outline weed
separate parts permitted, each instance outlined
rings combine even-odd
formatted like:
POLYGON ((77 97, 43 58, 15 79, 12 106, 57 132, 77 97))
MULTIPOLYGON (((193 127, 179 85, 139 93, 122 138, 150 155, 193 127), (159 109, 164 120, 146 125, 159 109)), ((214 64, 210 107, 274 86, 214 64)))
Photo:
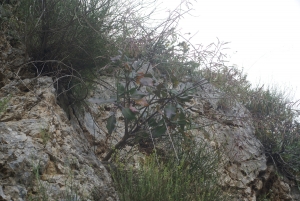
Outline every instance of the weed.
POLYGON ((138 201, 142 200, 149 201, 179 201, 183 200, 200 201, 226 200, 227 199, 218 185, 218 176, 217 169, 219 166, 220 159, 218 154, 214 151, 207 151, 208 146, 203 143, 196 148, 192 145, 189 151, 185 150, 184 152, 179 151, 178 154, 180 161, 178 162, 174 154, 162 158, 153 154, 145 158, 139 169, 127 168, 126 164, 118 162, 119 166, 118 170, 112 173, 116 188, 119 194, 121 201, 138 201))
MULTIPOLYGON (((40 169, 40 165, 39 163, 35 166, 33 166, 32 175, 33 173, 36 183, 36 188, 37 189, 33 190, 37 192, 33 194, 34 193, 29 194, 28 199, 31 201, 48 201, 49 199, 48 192, 47 192, 48 190, 44 183, 41 182, 40 175, 41 174, 40 169)), ((34 189, 34 186, 33 187, 34 189)))
POLYGON ((65 190, 59 193, 54 191, 55 188, 53 188, 52 184, 42 180, 41 177, 42 175, 40 163, 35 164, 37 165, 33 165, 32 169, 32 173, 34 176, 34 181, 29 188, 30 189, 28 196, 27 195, 28 200, 33 201, 50 201, 54 200, 75 201, 80 201, 82 200, 79 195, 79 190, 77 186, 75 186, 74 175, 72 171, 70 171, 65 179, 65 190))
POLYGON ((42 140, 43 145, 46 146, 47 142, 51 139, 52 136, 51 133, 50 133, 48 128, 46 129, 42 129, 41 128, 40 133, 42 140))
POLYGON ((4 111, 6 110, 8 102, 9 102, 10 98, 11 97, 5 97, 7 98, 2 98, 0 101, 0 114, 4 111))

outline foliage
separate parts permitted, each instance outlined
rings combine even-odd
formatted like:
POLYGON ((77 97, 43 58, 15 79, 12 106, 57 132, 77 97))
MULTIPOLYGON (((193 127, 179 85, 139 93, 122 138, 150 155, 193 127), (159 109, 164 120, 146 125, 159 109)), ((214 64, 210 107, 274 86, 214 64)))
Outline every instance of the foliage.
POLYGON ((247 98, 250 94, 249 93, 251 88, 251 84, 247 79, 247 75, 243 73, 243 70, 238 69, 237 66, 231 66, 221 65, 213 68, 209 67, 210 68, 206 67, 201 69, 201 75, 204 77, 211 83, 219 89, 224 93, 224 98, 218 102, 222 105, 223 103, 225 107, 230 107, 232 102, 236 102, 237 99, 240 103, 244 103, 247 98))
POLYGON ((272 164, 276 167, 277 171, 292 180, 299 180, 300 168, 300 127, 298 119, 299 113, 295 108, 297 107, 295 103, 289 100, 288 96, 274 88, 264 88, 264 86, 252 87, 243 72, 235 67, 226 67, 222 67, 213 69, 207 68, 202 71, 204 76, 212 83, 218 86, 228 94, 228 99, 234 99, 245 105, 252 115, 252 120, 254 124, 256 137, 261 141, 266 155, 268 159, 268 163, 272 164))
MULTIPOLYGON (((110 23, 107 19, 110 15, 109 10, 112 6, 114 0, 96 1, 65 0, 67 1, 51 0, 44 1, 31 0, 27 1, 21 1, 20 8, 20 20, 26 23, 22 31, 24 32, 27 51, 34 60, 41 61, 54 60, 63 62, 74 69, 79 70, 85 68, 90 68, 100 64, 103 57, 105 57, 106 46, 108 42, 106 38, 105 33, 109 31, 110 27, 110 23)), ((40 72, 49 70, 53 73, 64 69, 63 65, 59 63, 55 63, 48 66, 43 66, 46 64, 40 64, 44 67, 38 68, 40 72)))
MULTIPOLYGON (((207 81, 201 78, 196 82, 182 82, 178 76, 176 76, 172 68, 164 68, 167 75, 162 79, 161 74, 154 69, 153 65, 149 61, 140 59, 136 60, 128 58, 126 55, 118 55, 114 65, 117 81, 116 99, 111 100, 115 105, 114 113, 107 119, 107 128, 110 135, 114 131, 116 119, 115 114, 117 110, 121 111, 124 117, 125 131, 122 139, 107 155, 103 160, 108 160, 115 149, 123 148, 127 144, 134 144, 147 139, 160 138, 164 136, 168 136, 172 142, 172 136, 177 134, 181 135, 185 135, 185 131, 193 123, 188 119, 188 114, 185 109, 186 103, 190 101, 193 97, 193 92, 199 87, 207 83, 207 81)), ((155 65, 156 69, 161 65, 159 63, 155 65)), ((181 63, 183 69, 185 63, 181 63)), ((171 58, 168 59, 172 62, 171 58)))
POLYGON ((32 61, 28 64, 30 69, 35 72, 37 76, 44 75, 52 76, 60 94, 70 91, 69 96, 74 100, 81 100, 85 98, 88 92, 91 80, 95 79, 95 71, 105 66, 109 60, 109 56, 114 52, 114 45, 110 39, 112 30, 118 30, 118 20, 114 21, 115 14, 118 10, 112 10, 116 7, 117 1, 113 0, 94 0, 90 1, 80 0, 46 0, 42 1, 36 0, 21 1, 18 10, 18 19, 25 23, 19 28, 23 35, 27 53, 32 61))
POLYGON ((193 97, 193 92, 199 87, 207 83, 207 81, 198 76, 194 76, 193 72, 197 70, 198 65, 195 59, 188 56, 190 54, 187 42, 179 42, 178 35, 175 30, 176 24, 176 20, 180 18, 183 11, 179 9, 174 11, 177 15, 170 14, 171 18, 154 28, 161 32, 153 32, 152 29, 142 24, 136 27, 135 32, 131 32, 133 25, 138 23, 136 18, 132 18, 127 25, 122 31, 130 35, 126 35, 130 40, 118 36, 117 40, 125 41, 118 46, 120 53, 111 58, 111 62, 108 66, 112 71, 114 77, 117 79, 116 86, 115 98, 110 100, 115 106, 111 111, 111 115, 107 120, 106 128, 110 136, 115 129, 116 123, 116 112, 120 110, 124 118, 124 133, 122 138, 107 154, 103 160, 109 160, 115 150, 121 149, 127 145, 133 145, 159 138, 166 138, 172 141, 173 137, 179 135, 184 136, 186 131, 192 123, 186 110, 185 111, 186 103, 191 101, 193 97), (187 81, 187 77, 192 78, 193 76, 195 81, 187 81))
POLYGON ((2 98, 0 101, 0 114, 2 114, 2 112, 6 110, 7 104, 9 101, 10 97, 6 97, 8 98, 2 98))
POLYGON ((268 199, 268 194, 262 194, 264 195, 259 195, 257 199, 259 200, 257 201, 270 201, 269 197, 268 199))
POLYGON ((15 2, 10 2, 6 1, 2 2, 0 0, 0 23, 1 33, 4 33, 8 40, 9 40, 10 44, 12 47, 16 47, 19 43, 20 45, 20 37, 17 31, 16 31, 20 25, 21 24, 18 20, 18 19, 14 14, 16 11, 17 5, 17 1, 15 2))
POLYGON ((178 79, 173 79, 173 87, 170 87, 167 79, 160 80, 153 71, 151 73, 151 67, 150 63, 142 62, 134 62, 132 63, 120 61, 123 64, 119 67, 118 76, 116 100, 112 100, 115 104, 114 112, 107 120, 107 128, 110 135, 114 130, 116 121, 115 112, 120 109, 124 117, 125 131, 122 139, 111 152, 108 153, 104 160, 108 160, 115 149, 123 148, 129 141, 132 143, 137 143, 144 139, 149 139, 158 138, 177 133, 184 134, 185 128, 191 124, 184 109, 185 103, 190 101, 192 98, 192 92, 198 87, 206 83, 204 79, 192 84, 188 83, 186 84, 182 83, 175 89, 174 82, 179 83, 178 79))
POLYGON ((41 183, 40 176, 40 166, 39 164, 33 167, 33 171, 32 173, 38 185, 37 186, 37 195, 29 195, 28 198, 31 201, 39 200, 44 201, 48 201, 49 199, 49 195, 47 193, 47 188, 41 183))
POLYGON ((45 129, 41 129, 40 132, 41 137, 43 145, 44 145, 44 147, 46 146, 48 142, 52 137, 51 133, 49 132, 49 128, 43 128, 45 129))
POLYGON ((261 141, 264 146, 265 152, 269 162, 270 163, 274 164, 278 171, 290 179, 294 180, 298 180, 300 175, 300 125, 297 120, 298 114, 293 108, 293 104, 286 98, 284 94, 272 89, 265 90, 255 90, 252 92, 255 96, 250 97, 250 101, 246 103, 246 107, 250 110, 253 116, 257 136, 261 141))
MULTIPOLYGON (((300 147, 299 124, 296 120, 297 115, 289 101, 283 94, 270 89, 252 88, 245 74, 235 67, 226 65, 221 52, 222 43, 213 44, 202 50, 193 46, 176 31, 177 21, 190 9, 184 10, 182 4, 169 15, 168 19, 153 26, 146 25, 151 15, 138 15, 134 12, 142 8, 136 4, 129 6, 114 0, 94 0, 90 1, 80 0, 41 0, 20 1, 18 19, 24 22, 24 26, 20 25, 20 29, 23 33, 27 52, 32 59, 31 65, 38 75, 51 75, 59 86, 59 93, 70 92, 69 96, 76 100, 84 100, 88 92, 99 73, 115 76, 117 80, 116 87, 116 97, 111 101, 115 106, 106 126, 109 136, 114 132, 116 125, 116 112, 121 110, 124 120, 125 130, 122 138, 107 154, 103 160, 108 160, 117 149, 121 149, 125 146, 139 144, 149 140, 153 142, 159 138, 169 139, 175 152, 176 157, 180 159, 180 154, 175 151, 181 143, 175 144, 174 137, 185 139, 186 132, 193 123, 185 109, 187 104, 193 97, 193 91, 209 81, 221 90, 227 94, 223 103, 230 107, 231 100, 236 100, 246 105, 253 117, 256 135, 261 140, 270 163, 274 164, 279 172, 292 179, 296 179, 300 171, 300 147)), ((5 101, 1 101, 0 108, 4 109, 5 101)))
POLYGON ((175 156, 168 156, 164 158, 157 158, 154 154, 146 157, 139 169, 126 169, 119 162, 119 169, 112 173, 116 188, 122 201, 138 201, 142 200, 149 201, 166 201, 189 200, 193 201, 226 200, 226 198, 217 183, 218 175, 217 170, 220 160, 219 154, 215 151, 211 150, 209 152, 209 147, 203 142, 196 146, 193 144, 189 144, 190 149, 179 153, 179 161, 177 161, 175 156))

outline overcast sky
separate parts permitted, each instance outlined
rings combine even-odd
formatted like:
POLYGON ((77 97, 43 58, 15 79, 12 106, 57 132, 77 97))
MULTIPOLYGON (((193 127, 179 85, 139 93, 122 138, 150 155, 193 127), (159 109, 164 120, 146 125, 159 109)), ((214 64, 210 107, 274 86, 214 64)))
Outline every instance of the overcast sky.
MULTIPOLYGON (((231 56, 230 61, 240 67, 243 67, 250 81, 255 84, 260 82, 262 84, 274 84, 279 87, 293 89, 296 99, 300 99, 300 0, 198 0, 193 3, 193 15, 197 15, 197 17, 186 16, 181 22, 179 26, 183 31, 194 33, 199 32, 193 41, 206 44, 217 41, 217 38, 224 42, 229 42, 227 53, 231 56)), ((180 0, 161 0, 163 3, 158 7, 170 9, 180 2, 180 0)))

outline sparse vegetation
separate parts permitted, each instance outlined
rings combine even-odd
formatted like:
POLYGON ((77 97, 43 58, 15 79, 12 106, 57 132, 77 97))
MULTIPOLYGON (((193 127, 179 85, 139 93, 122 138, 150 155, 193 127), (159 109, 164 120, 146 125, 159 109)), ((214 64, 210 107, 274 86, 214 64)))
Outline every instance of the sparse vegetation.
POLYGON ((138 201, 142 200, 149 201, 181 201, 179 200, 204 201, 227 200, 226 196, 218 185, 218 175, 217 168, 220 164, 220 156, 217 151, 209 150, 209 148, 204 142, 197 145, 190 145, 190 149, 185 151, 179 152, 180 161, 177 161, 175 156, 168 156, 164 158, 158 158, 154 154, 147 157, 141 163, 141 167, 136 169, 126 168, 126 164, 118 162, 119 166, 117 170, 112 173, 119 196, 122 201, 138 201))
POLYGON ((242 104, 245 105, 252 115, 252 120, 254 124, 256 137, 260 140, 263 145, 265 153, 268 159, 268 163, 274 165, 278 173, 294 181, 298 184, 299 183, 300 169, 300 136, 299 113, 297 102, 292 102, 286 94, 275 88, 260 86, 253 88, 242 71, 234 67, 225 67, 218 69, 206 69, 203 74, 214 84, 221 87, 227 94, 228 100, 232 99, 238 101, 242 104))
POLYGON ((0 101, 0 116, 3 112, 3 110, 4 112, 7 106, 7 102, 8 103, 10 98, 8 97, 4 98, 3 97, 0 101))
POLYGON ((42 175, 41 171, 41 167, 39 163, 32 165, 32 167, 33 180, 28 188, 29 192, 26 198, 30 201, 47 201, 56 200, 75 201, 79 201, 83 200, 79 195, 80 189, 76 186, 74 184, 74 172, 70 170, 70 171, 65 179, 64 184, 65 190, 60 193, 59 197, 52 195, 58 193, 51 187, 51 183, 48 183, 48 181, 44 181, 41 177, 42 175))
POLYGON ((102 68, 110 61, 110 57, 115 51, 114 47, 113 32, 118 30, 120 25, 117 16, 122 14, 117 5, 119 1, 113 0, 107 0, 103 1, 97 0, 88 1, 82 0, 68 0, 64 1, 56 0, 41 1, 37 0, 29 0, 27 1, 21 1, 18 10, 18 18, 25 23, 20 29, 23 35, 27 53, 31 57, 31 61, 28 66, 37 76, 44 75, 52 76, 54 79, 54 85, 60 93, 68 93, 69 101, 82 101, 88 94, 90 82, 95 78, 95 71, 102 68))
POLYGON ((49 196, 47 191, 47 187, 41 182, 40 175, 40 164, 38 163, 37 165, 33 166, 32 170, 33 178, 34 176, 34 181, 32 183, 33 186, 34 182, 36 183, 36 189, 37 193, 35 194, 30 194, 28 195, 28 199, 31 201, 47 201, 49 200, 49 196))
MULTIPOLYGON (((118 171, 114 176, 122 200, 193 200, 219 200, 221 192, 218 186, 216 169, 218 165, 217 153, 207 154, 203 145, 192 145, 200 149, 181 149, 186 140, 186 134, 193 124, 186 109, 187 103, 193 99, 193 91, 209 81, 228 95, 218 103, 223 107, 229 107, 233 99, 245 105, 251 113, 257 138, 262 142, 269 163, 274 165, 279 173, 292 180, 299 182, 300 170, 300 125, 297 119, 299 114, 285 94, 278 91, 261 87, 253 88, 242 71, 235 67, 226 66, 221 51, 222 43, 213 44, 205 49, 195 47, 182 37, 176 30, 177 21, 190 9, 184 10, 182 5, 191 3, 186 0, 165 20, 155 25, 149 25, 150 14, 142 15, 140 10, 151 5, 151 3, 143 2, 108 0, 43 0, 14 1, 16 18, 0 18, 1 26, 18 28, 24 37, 19 39, 26 45, 26 51, 31 60, 25 66, 37 76, 52 76, 59 95, 65 93, 67 98, 66 105, 71 105, 75 102, 84 101, 99 75, 114 76, 117 80, 116 86, 110 86, 115 93, 115 98, 110 100, 114 106, 106 123, 107 132, 111 136, 116 127, 116 112, 121 110, 125 129, 121 140, 111 148, 103 160, 110 160, 113 154, 127 145, 133 146, 147 142, 154 143, 158 139, 168 140, 174 155, 168 160, 157 160, 152 156, 147 158, 140 169, 134 170, 118 171)), ((40 186, 41 196, 31 200, 48 200, 44 187, 40 186)), ((50 137, 46 130, 41 130, 41 137, 45 145, 50 137)), ((0 114, 4 111, 9 98, 0 100, 0 114)), ((33 172, 39 182, 39 173, 37 167, 33 172)), ((151 147, 151 152, 156 153, 155 147, 151 147)))
POLYGON ((299 180, 300 168, 300 126, 297 118, 299 115, 297 111, 293 108, 293 104, 283 93, 273 89, 268 89, 266 90, 253 90, 252 93, 256 95, 251 97, 250 101, 245 104, 252 114, 254 119, 254 123, 256 131, 256 136, 260 139, 264 146, 266 156, 268 157, 268 162, 274 165, 278 171, 286 177, 292 180, 299 180))
POLYGON ((44 145, 45 147, 47 143, 51 138, 51 135, 48 130, 50 129, 48 128, 44 128, 46 129, 41 129, 40 132, 41 137, 42 141, 42 142, 44 145))

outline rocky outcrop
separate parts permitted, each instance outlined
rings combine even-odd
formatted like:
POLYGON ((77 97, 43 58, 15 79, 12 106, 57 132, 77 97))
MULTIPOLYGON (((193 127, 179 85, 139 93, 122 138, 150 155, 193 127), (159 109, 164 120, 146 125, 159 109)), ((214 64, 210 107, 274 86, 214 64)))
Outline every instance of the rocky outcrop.
MULTIPOLYGON (((235 102, 231 103, 225 103, 226 97, 222 97, 222 93, 209 84, 205 84, 199 88, 193 100, 188 106, 191 116, 200 127, 191 131, 196 140, 204 140, 211 144, 212 148, 219 149, 224 153, 223 162, 220 166, 220 172, 222 176, 219 183, 230 193, 235 197, 235 200, 255 200, 258 193, 263 186, 263 181, 259 178, 259 174, 267 169, 266 160, 261 143, 254 137, 254 129, 251 123, 251 114, 242 106, 235 102)), ((106 150, 102 145, 102 149, 96 148, 98 156, 102 157, 109 147, 108 145, 113 146, 122 136, 124 128, 122 120, 122 113, 116 112, 117 126, 113 136, 108 136, 105 129, 106 119, 110 116, 113 105, 106 103, 115 93, 100 84, 89 98, 89 107, 82 115, 78 114, 81 118, 82 125, 84 125, 89 136, 99 145, 106 144, 106 150)), ((112 85, 116 81, 103 77, 104 80, 112 85)), ((133 160, 132 163, 138 163, 137 160, 133 160)))
MULTIPOLYGON (((103 77, 99 80, 105 81, 96 85, 96 90, 89 95, 87 103, 80 108, 73 105, 63 104, 64 111, 57 103, 58 94, 54 86, 55 82, 49 77, 43 77, 29 71, 26 64, 30 61, 18 36, 13 30, 0 32, 0 97, 2 105, 0 116, 0 201, 25 200, 32 198, 38 200, 93 200, 108 201, 119 200, 117 195, 112 185, 112 179, 100 160, 121 138, 124 130, 123 116, 120 112, 116 113, 117 125, 112 135, 108 134, 106 127, 106 120, 114 109, 114 105, 108 102, 115 94, 115 90, 112 86, 117 82, 112 78, 103 77)), ((278 176, 273 166, 267 164, 262 145, 254 136, 254 129, 251 122, 251 114, 239 103, 231 99, 209 84, 205 84, 199 88, 193 100, 186 109, 199 126, 191 131, 196 140, 203 140, 209 143, 212 149, 219 149, 223 156, 223 161, 219 168, 221 176, 220 183, 228 194, 232 194, 233 200, 242 201, 255 201, 260 196, 272 192, 271 200, 300 200, 298 191, 293 187, 293 183, 278 176)), ((138 157, 144 157, 141 153, 146 151, 140 147, 135 149, 135 154, 132 158, 132 164, 138 165, 138 157)), ((3 12, 4 8, 0 5, 0 14, 8 19, 13 16, 8 10, 3 12)), ((129 146, 124 149, 131 150, 129 146)), ((2 26, 7 24, 3 21, 2 26)))
MULTIPOLYGON (((246 108, 234 100, 230 100, 225 94, 221 92, 210 84, 200 86, 193 101, 189 103, 188 108, 191 116, 200 127, 191 131, 196 140, 203 140, 209 143, 213 149, 219 149, 223 154, 223 160, 219 170, 221 174, 220 183, 232 197, 235 201, 255 201, 262 194, 269 194, 264 191, 269 181, 273 181, 270 176, 265 176, 271 167, 268 167, 262 144, 254 135, 254 128, 252 124, 251 114, 246 108)), ((83 109, 82 113, 78 112, 76 115, 80 119, 81 125, 85 128, 86 134, 95 148, 96 154, 99 158, 103 157, 107 151, 121 139, 124 130, 123 117, 121 112, 116 112, 117 125, 115 130, 112 135, 108 135, 106 128, 106 120, 114 111, 114 105, 109 103, 115 92, 112 87, 116 81, 112 78, 102 77, 105 82, 97 85, 96 89, 88 98, 88 106, 83 109)), ((282 189, 277 191, 281 195, 280 200, 291 200, 291 191, 289 185, 285 182, 278 178, 273 187, 274 189, 282 189)), ((135 150, 132 159, 132 165, 138 166, 139 157, 143 157, 140 152, 143 152, 140 147, 133 147, 127 146, 124 150, 135 150)), ((276 200, 274 195, 271 200, 276 200)))
POLYGON ((2 200, 26 200, 27 197, 47 196, 52 199, 63 198, 74 196, 86 199, 94 200, 93 195, 99 196, 99 200, 118 200, 116 193, 111 185, 111 179, 106 170, 99 160, 95 156, 93 150, 91 150, 83 133, 75 119, 68 120, 65 113, 55 102, 56 98, 54 93, 53 82, 51 78, 47 77, 41 77, 36 79, 20 81, 15 80, 1 88, 1 92, 10 93, 10 99, 5 112, 1 117, 0 129, 1 151, 0 155, 1 183, 2 200), (26 87, 39 86, 34 88, 29 88, 27 92, 22 92, 19 88, 26 83, 26 87))
POLYGON ((106 169, 95 155, 78 123, 77 119, 71 113, 69 121, 65 112, 56 102, 57 95, 52 78, 48 77, 34 76, 25 70, 27 58, 21 44, 14 46, 8 36, 2 32, 0 35, 0 45, 1 49, 0 64, 0 95, 1 101, 5 100, 6 104, 2 106, 3 111, 0 117, 0 201, 6 201, 19 200, 19 201, 32 199, 39 200, 106 200, 108 201, 119 200, 117 195, 112 185, 112 180, 106 169))

